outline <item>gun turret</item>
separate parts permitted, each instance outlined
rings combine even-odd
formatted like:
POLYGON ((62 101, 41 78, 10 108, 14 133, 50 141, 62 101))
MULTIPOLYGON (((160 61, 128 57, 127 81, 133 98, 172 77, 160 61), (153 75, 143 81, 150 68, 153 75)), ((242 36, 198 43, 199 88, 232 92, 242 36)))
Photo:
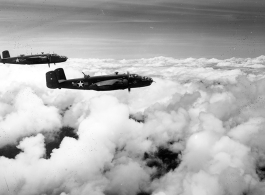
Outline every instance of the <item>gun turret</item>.
POLYGON ((87 75, 83 72, 82 72, 84 75, 84 79, 86 79, 90 77, 91 76, 87 75))

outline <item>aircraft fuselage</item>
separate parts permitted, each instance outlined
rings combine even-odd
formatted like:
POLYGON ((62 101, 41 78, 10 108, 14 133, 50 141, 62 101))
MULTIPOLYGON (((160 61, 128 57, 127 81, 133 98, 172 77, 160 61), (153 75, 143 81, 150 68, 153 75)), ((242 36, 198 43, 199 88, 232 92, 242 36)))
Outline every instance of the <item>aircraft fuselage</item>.
POLYGON ((54 71, 50 71, 46 73, 46 77, 47 87, 52 89, 59 88, 59 89, 64 88, 82 90, 91 90, 102 91, 115 90, 126 89, 144 87, 151 85, 153 81, 150 77, 141 76, 134 74, 118 74, 99 76, 92 76, 90 77, 86 76, 83 78, 79 78, 66 80, 63 70, 60 68, 54 71), (62 78, 64 79, 59 79, 62 78))
POLYGON ((151 80, 147 80, 143 81, 142 79, 135 79, 128 83, 128 79, 124 77, 116 76, 118 77, 110 76, 100 76, 102 77, 83 79, 85 78, 71 79, 67 80, 60 83, 59 84, 59 88, 79 89, 80 90, 90 90, 103 91, 112 90, 127 89, 129 84, 130 88, 135 88, 148 86, 151 84, 151 80))
POLYGON ((8 64, 26 64, 30 65, 35 64, 43 64, 56 63, 65 62, 67 59, 68 58, 64 56, 60 56, 56 54, 41 54, 37 55, 26 55, 28 56, 23 55, 16 57, 5 58, 1 59, 1 62, 5 64, 5 63, 8 64))

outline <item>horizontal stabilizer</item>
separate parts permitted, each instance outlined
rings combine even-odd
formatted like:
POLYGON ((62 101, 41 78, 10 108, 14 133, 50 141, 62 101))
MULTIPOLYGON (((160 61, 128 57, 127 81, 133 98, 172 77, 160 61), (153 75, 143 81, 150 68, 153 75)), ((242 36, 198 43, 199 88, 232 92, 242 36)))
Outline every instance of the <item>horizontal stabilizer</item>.
POLYGON ((65 82, 65 80, 58 80, 59 83, 65 82))

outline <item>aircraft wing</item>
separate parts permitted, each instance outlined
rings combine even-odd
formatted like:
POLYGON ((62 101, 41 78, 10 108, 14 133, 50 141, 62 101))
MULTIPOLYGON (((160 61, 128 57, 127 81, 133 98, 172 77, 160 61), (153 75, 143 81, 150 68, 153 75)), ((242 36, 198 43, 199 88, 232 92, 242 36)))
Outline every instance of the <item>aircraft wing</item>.
POLYGON ((34 62, 38 62, 40 60, 47 59, 47 57, 45 56, 36 56, 32 57, 27 57, 26 59, 29 61, 34 62))
POLYGON ((47 59, 47 56, 34 56, 30 57, 25 58, 30 61, 36 61, 44 59, 47 59))
POLYGON ((119 79, 114 79, 110 80, 102 81, 95 83, 98 87, 99 86, 112 85, 117 82, 121 82, 120 81, 119 79))

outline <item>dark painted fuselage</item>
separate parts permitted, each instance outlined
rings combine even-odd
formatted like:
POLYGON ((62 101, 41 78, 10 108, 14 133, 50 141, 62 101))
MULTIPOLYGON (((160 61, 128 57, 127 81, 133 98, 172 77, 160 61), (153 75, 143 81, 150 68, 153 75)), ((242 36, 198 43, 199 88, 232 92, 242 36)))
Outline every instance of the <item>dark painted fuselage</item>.
POLYGON ((66 56, 60 56, 56 54, 37 54, 35 55, 21 55, 16 57, 12 57, 6 58, 1 59, 1 62, 5 64, 18 64, 22 65, 26 64, 30 65, 35 64, 44 64, 57 63, 64 62, 68 59, 67 58, 66 56))
POLYGON ((113 90, 128 89, 132 88, 145 87, 151 85, 153 81, 151 77, 140 76, 136 74, 118 74, 99 76, 86 76, 83 78, 79 78, 66 80, 64 73, 61 68, 59 69, 54 70, 56 71, 50 71, 46 73, 46 77, 47 87, 52 88, 59 88, 59 89, 63 88, 83 90, 89 90, 104 91, 113 90), (57 70, 62 71, 58 73, 57 70), (64 74, 61 77, 60 74, 64 74), (64 78, 65 79, 60 79, 60 78, 64 78))
POLYGON ((99 76, 95 77, 85 78, 72 79, 60 82, 59 85, 60 88, 80 89, 85 90, 92 90, 103 91, 112 90, 127 89, 129 85, 129 88, 134 88, 143 87, 151 85, 152 81, 151 79, 147 79, 143 80, 143 78, 139 76, 135 78, 130 79, 129 83, 126 77, 128 76, 116 75, 112 75, 114 76, 108 75, 110 76, 99 76))

